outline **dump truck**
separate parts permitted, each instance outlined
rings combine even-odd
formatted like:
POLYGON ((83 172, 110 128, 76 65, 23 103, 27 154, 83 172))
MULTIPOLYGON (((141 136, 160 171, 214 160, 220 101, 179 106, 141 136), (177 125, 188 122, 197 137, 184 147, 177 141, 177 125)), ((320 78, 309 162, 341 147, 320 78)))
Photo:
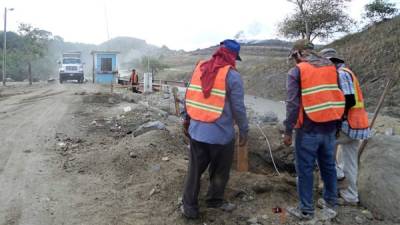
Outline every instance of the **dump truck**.
POLYGON ((84 72, 83 67, 84 63, 82 63, 81 58, 81 52, 66 52, 62 54, 62 58, 59 62, 60 67, 59 68, 59 80, 61 84, 65 81, 71 80, 75 80, 79 83, 83 83, 84 79, 84 72))

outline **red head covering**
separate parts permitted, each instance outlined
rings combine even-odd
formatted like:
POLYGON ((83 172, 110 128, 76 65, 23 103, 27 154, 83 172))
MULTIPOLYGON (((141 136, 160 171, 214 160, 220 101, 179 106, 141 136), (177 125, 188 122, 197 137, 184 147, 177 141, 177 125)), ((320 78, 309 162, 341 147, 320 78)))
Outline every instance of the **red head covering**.
POLYGON ((237 57, 237 53, 234 52, 222 46, 218 48, 218 50, 213 54, 212 58, 202 64, 200 68, 202 72, 201 81, 203 94, 205 98, 209 97, 213 86, 215 81, 215 79, 219 69, 225 66, 229 65, 235 68, 235 61, 237 57))

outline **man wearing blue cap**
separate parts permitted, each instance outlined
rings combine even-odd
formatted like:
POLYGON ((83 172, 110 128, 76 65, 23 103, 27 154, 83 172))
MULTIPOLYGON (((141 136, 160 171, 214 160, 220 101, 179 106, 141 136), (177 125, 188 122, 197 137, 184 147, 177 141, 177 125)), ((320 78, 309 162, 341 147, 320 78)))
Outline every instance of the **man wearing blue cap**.
POLYGON ((234 153, 234 140, 235 134, 234 125, 235 121, 239 127, 240 137, 239 144, 243 146, 247 143, 248 124, 244 102, 244 89, 240 74, 236 71, 236 60, 241 60, 239 55, 240 47, 239 43, 233 40, 224 40, 220 45, 212 57, 212 58, 206 61, 200 61, 197 65, 193 73, 190 84, 187 90, 185 100, 185 106, 187 115, 184 124, 184 132, 190 139, 189 163, 188 172, 185 183, 181 210, 184 216, 191 219, 199 217, 198 197, 200 186, 200 178, 204 171, 208 168, 210 181, 206 199, 207 207, 221 209, 225 211, 231 211, 235 209, 235 205, 224 200, 224 190, 229 179, 229 175, 234 153))

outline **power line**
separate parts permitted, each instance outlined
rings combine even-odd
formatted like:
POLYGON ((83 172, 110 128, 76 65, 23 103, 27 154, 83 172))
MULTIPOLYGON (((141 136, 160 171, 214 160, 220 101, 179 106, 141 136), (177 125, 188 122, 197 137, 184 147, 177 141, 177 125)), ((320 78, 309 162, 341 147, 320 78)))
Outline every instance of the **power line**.
POLYGON ((110 40, 109 25, 108 21, 107 8, 106 2, 104 2, 104 10, 105 18, 106 28, 107 36, 107 40, 110 40))

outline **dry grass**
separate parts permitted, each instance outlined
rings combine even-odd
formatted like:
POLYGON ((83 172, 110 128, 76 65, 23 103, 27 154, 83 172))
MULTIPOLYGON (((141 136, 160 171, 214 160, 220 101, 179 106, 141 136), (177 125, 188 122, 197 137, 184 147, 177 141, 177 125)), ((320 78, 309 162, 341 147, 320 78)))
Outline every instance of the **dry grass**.
MULTIPOLYGON (((329 47, 336 48, 338 52, 342 55, 349 65, 359 77, 367 101, 367 105, 371 111, 376 105, 383 90, 385 84, 388 79, 398 79, 400 75, 400 15, 393 19, 371 26, 361 32, 347 36, 330 44, 329 47)), ((400 116, 399 110, 398 106, 400 102, 400 88, 397 83, 392 89, 387 99, 385 111, 391 115, 400 116)))

